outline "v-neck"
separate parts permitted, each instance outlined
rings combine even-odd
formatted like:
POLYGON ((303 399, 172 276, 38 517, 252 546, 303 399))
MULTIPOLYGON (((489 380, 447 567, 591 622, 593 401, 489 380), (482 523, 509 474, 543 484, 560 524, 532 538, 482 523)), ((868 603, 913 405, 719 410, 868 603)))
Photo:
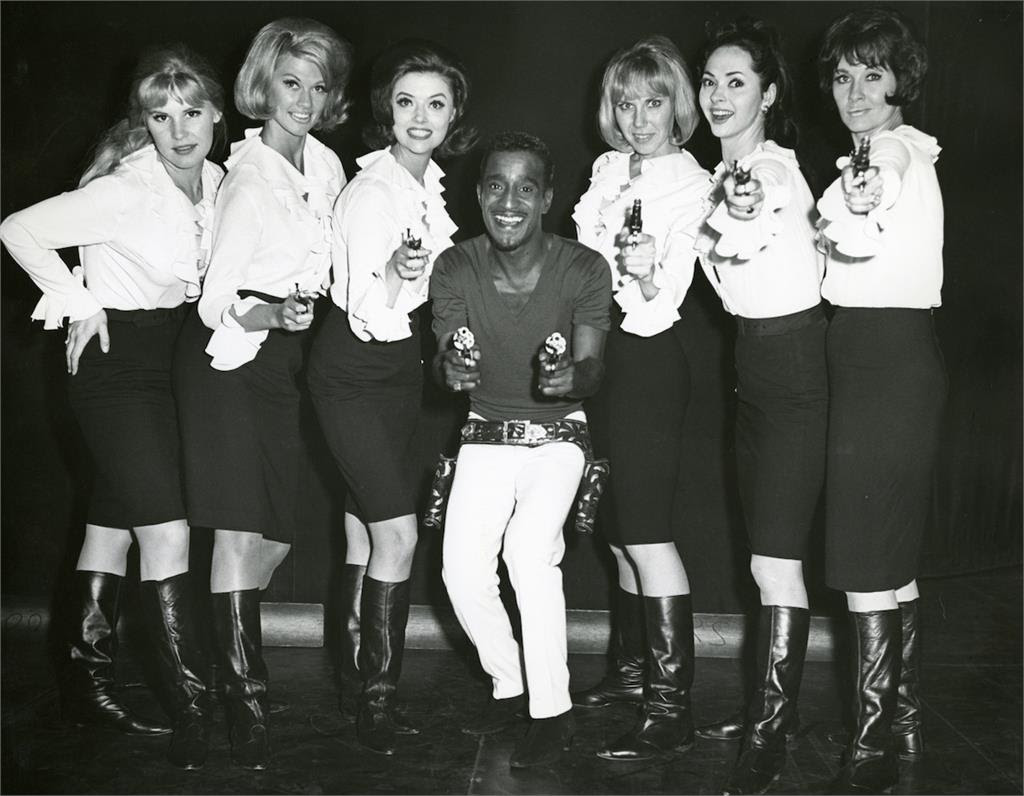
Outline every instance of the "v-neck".
POLYGON ((544 256, 541 263, 541 271, 534 287, 526 301, 518 311, 513 309, 497 289, 490 268, 489 258, 490 244, 489 240, 486 244, 488 255, 481 259, 486 270, 484 282, 488 286, 493 299, 501 306, 512 320, 518 324, 526 317, 530 308, 537 303, 532 300, 548 277, 550 253, 551 241, 549 237, 545 235, 543 252, 544 256))

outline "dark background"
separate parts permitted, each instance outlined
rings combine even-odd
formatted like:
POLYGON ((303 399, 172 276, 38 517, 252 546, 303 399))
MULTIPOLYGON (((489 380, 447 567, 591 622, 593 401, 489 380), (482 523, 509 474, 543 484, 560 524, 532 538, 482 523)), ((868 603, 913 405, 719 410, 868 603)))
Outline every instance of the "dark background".
MULTIPOLYGON (((354 116, 344 127, 319 137, 338 152, 351 178, 364 147, 358 129, 368 116, 367 75, 370 62, 388 43, 411 36, 433 39, 461 54, 474 82, 468 117, 485 135, 509 127, 531 131, 549 142, 556 160, 556 196, 546 227, 573 238, 570 210, 587 185, 591 161, 606 148, 596 133, 595 118, 602 67, 614 51, 654 32, 671 36, 694 67, 707 24, 751 13, 780 27, 797 78, 803 165, 817 196, 834 175, 834 158, 849 148, 849 139, 815 85, 814 54, 823 31, 850 3, 589 3, 250 3, 2 3, 2 188, 0 211, 3 215, 75 186, 98 136, 122 111, 135 58, 150 43, 183 40, 212 60, 229 91, 250 39, 263 24, 282 16, 310 16, 330 25, 355 45, 354 116)), ((944 305, 935 317, 950 377, 950 396, 923 567, 925 576, 963 572, 1021 562, 1021 7, 1020 3, 894 3, 913 20, 928 46, 932 64, 923 97, 907 120, 936 137, 944 149, 937 166, 946 208, 944 305)), ((65 400, 62 333, 45 333, 28 319, 39 292, 4 251, 2 267, 2 588, 4 595, 51 595, 74 563, 82 533, 90 464, 65 400)), ((694 387, 687 419, 687 450, 680 484, 677 534, 699 611, 738 611, 753 594, 732 468, 733 387, 731 323, 698 269, 684 315, 694 387)), ((269 599, 326 603, 333 568, 341 558, 343 489, 311 421, 303 520, 293 553, 275 576, 269 599)), ((563 567, 569 607, 606 608, 609 560, 601 539, 572 537, 563 567)), ((447 174, 447 200, 461 239, 481 232, 473 188, 476 157, 441 163, 447 174)), ((424 405, 424 471, 448 442, 465 408, 428 388, 424 405)), ((439 576, 439 537, 423 531, 414 568, 413 602, 437 604, 445 600, 439 576)), ((815 612, 828 612, 840 603, 822 587, 820 522, 808 574, 815 612)), ((717 163, 718 147, 703 123, 688 146, 705 167, 717 163)), ((238 140, 248 123, 229 107, 230 140, 238 140)), ((200 533, 197 556, 209 539, 200 533)))

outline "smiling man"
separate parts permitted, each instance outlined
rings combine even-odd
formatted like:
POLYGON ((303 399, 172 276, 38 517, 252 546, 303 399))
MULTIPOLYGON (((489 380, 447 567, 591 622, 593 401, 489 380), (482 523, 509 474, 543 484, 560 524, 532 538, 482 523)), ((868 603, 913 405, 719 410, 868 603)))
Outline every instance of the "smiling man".
POLYGON ((437 260, 429 286, 440 353, 436 361, 438 376, 451 391, 469 393, 470 404, 447 511, 443 549, 443 578, 460 624, 477 648, 482 666, 492 679, 494 691, 478 716, 463 725, 468 734, 490 734, 512 724, 524 706, 524 690, 529 692, 530 727, 511 755, 510 766, 520 768, 556 762, 575 732, 568 689, 565 603, 559 566, 564 552, 563 527, 576 495, 591 445, 581 400, 596 393, 603 373, 601 358, 609 320, 611 277, 603 258, 591 249, 543 230, 542 218, 552 203, 553 163, 545 143, 526 133, 500 133, 484 151, 477 191, 487 233, 448 249, 437 260), (514 589, 522 623, 522 655, 499 595, 498 554, 503 556, 514 589), (469 352, 449 350, 454 332, 462 326, 473 332, 475 344, 469 352), (569 343, 563 356, 546 353, 545 340, 557 331, 569 343))

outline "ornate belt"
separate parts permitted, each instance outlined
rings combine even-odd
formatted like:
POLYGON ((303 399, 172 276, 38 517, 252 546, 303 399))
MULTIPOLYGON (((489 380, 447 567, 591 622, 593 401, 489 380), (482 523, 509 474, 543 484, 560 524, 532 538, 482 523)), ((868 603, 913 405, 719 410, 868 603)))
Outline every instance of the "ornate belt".
POLYGON ((461 443, 520 445, 534 447, 553 442, 567 442, 579 446, 587 459, 592 458, 592 447, 588 427, 585 421, 562 419, 545 422, 536 422, 525 420, 492 421, 469 419, 461 430, 461 443))

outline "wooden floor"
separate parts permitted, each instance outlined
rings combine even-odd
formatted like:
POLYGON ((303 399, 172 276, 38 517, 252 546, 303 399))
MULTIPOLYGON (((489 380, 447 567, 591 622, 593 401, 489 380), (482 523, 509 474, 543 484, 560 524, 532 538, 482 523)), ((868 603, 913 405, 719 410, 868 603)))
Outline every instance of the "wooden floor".
MULTIPOLYGON (((393 758, 379 757, 357 746, 352 728, 337 715, 328 657, 325 649, 268 649, 272 696, 291 705, 272 722, 272 768, 259 774, 231 767, 223 716, 218 716, 210 758, 203 771, 183 773, 162 758, 166 739, 134 739, 102 731, 76 729, 59 721, 55 685, 42 634, 26 627, 5 629, 2 656, 2 793, 235 794, 245 793, 318 794, 366 793, 531 794, 718 794, 737 750, 733 744, 699 741, 692 751, 659 763, 609 763, 594 756, 601 743, 628 729, 634 714, 626 707, 577 713, 578 730, 572 749, 558 766, 516 773, 508 768, 508 757, 522 726, 482 740, 461 733, 459 722, 485 698, 487 689, 473 657, 464 651, 416 650, 407 652, 401 688, 409 717, 423 732, 407 739, 393 758)), ((899 794, 1022 794, 1021 569, 1015 569, 922 582, 924 720, 928 752, 923 763, 902 766, 899 794)), ((842 730, 841 666, 833 663, 807 663, 800 701, 804 730, 792 748, 786 770, 773 793, 819 793, 836 768, 840 750, 830 738, 842 730)), ((700 658, 692 695, 697 723, 719 718, 737 706, 742 671, 738 660, 700 658)), ((121 658, 128 702, 159 716, 149 689, 140 684, 139 649, 128 647, 121 658)), ((602 655, 573 655, 569 662, 575 688, 599 679, 606 663, 602 655)))

